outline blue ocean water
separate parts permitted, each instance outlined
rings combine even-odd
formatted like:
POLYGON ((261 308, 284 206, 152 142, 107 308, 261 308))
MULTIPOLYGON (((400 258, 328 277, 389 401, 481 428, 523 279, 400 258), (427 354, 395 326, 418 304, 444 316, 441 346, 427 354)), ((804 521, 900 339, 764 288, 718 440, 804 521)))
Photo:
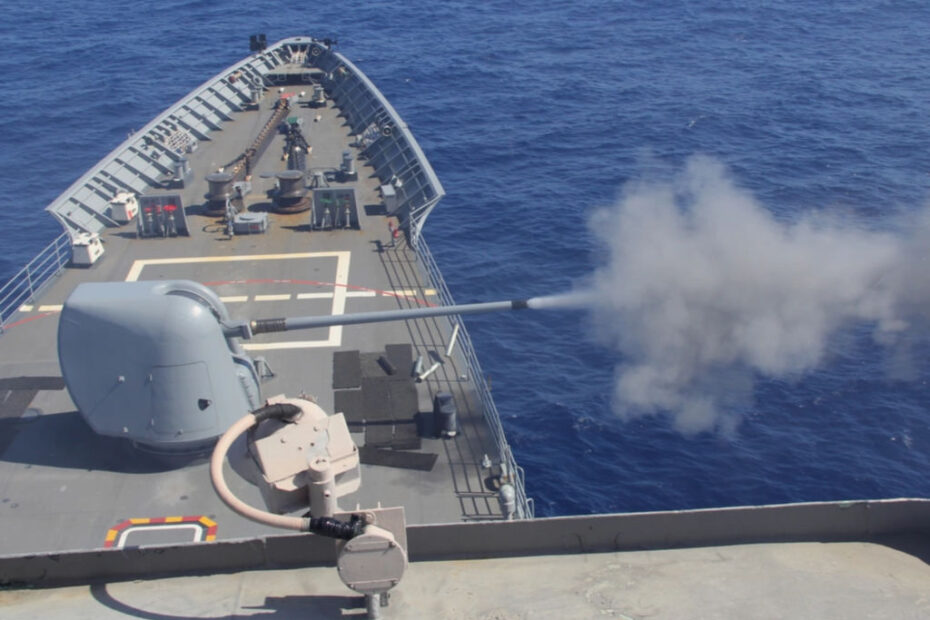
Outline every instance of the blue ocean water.
MULTIPOLYGON (((587 227, 592 211, 615 202, 626 182, 680 168, 694 154, 710 155, 730 168, 733 178, 780 219, 789 221, 810 210, 838 213, 878 230, 898 215, 926 206, 930 184, 930 7, 924 3, 822 2, 623 2, 352 2, 302 8, 287 4, 170 0, 127 7, 97 1, 6 6, 0 28, 2 95, 0 99, 0 277, 5 280, 60 231, 42 208, 119 142, 201 81, 246 54, 249 33, 265 32, 271 40, 297 34, 336 37, 343 52, 368 74, 408 122, 448 192, 424 233, 455 297, 462 302, 560 292, 583 280, 604 261, 603 250, 587 227)), ((820 368, 788 380, 759 377, 735 435, 680 435, 666 415, 623 420, 610 410, 617 353, 598 345, 584 316, 558 313, 469 318, 467 323, 539 515, 684 508, 794 501, 930 495, 930 413, 928 407, 930 364, 919 363, 907 380, 890 380, 885 357, 865 325, 839 334, 820 368)))

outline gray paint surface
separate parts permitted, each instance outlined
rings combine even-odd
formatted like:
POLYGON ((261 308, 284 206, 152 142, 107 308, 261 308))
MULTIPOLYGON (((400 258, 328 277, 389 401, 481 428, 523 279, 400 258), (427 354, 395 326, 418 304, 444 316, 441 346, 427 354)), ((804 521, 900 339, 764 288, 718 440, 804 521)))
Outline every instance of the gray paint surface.
MULTIPOLYGON (((902 499, 854 502, 814 503, 682 511, 566 517, 504 522, 456 523, 408 526, 408 552, 412 561, 463 560, 560 554, 567 555, 653 549, 693 548, 726 545, 812 541, 821 542, 856 541, 899 541, 915 554, 925 557, 930 548, 930 501, 902 499)), ((104 551, 100 550, 0 557, 0 582, 41 585, 98 580, 164 576, 193 571, 217 572, 335 564, 333 541, 310 535, 289 534, 220 542, 104 551)))
MULTIPOLYGON (((465 618, 502 620, 540 618, 924 618, 930 614, 926 585, 930 580, 927 501, 891 500, 853 504, 812 504, 715 510, 564 518, 517 522, 421 526, 409 528, 412 563, 400 584, 393 590, 386 618, 465 618)), ((86 618, 134 617, 169 618, 247 616, 274 613, 276 618, 337 617, 360 612, 364 603, 341 583, 333 567, 313 565, 332 556, 332 542, 307 535, 146 550, 95 552, 67 557, 0 559, 0 573, 4 578, 30 564, 36 572, 70 566, 72 579, 89 567, 121 573, 130 564, 142 570, 137 580, 78 579, 79 584, 49 589, 7 589, 0 592, 0 607, 7 618, 59 615, 86 618), (221 562, 228 569, 220 573, 210 569, 208 560, 221 562), (246 565, 258 561, 265 570, 247 570, 246 565), (203 568, 208 574, 189 574, 191 568, 203 568)))

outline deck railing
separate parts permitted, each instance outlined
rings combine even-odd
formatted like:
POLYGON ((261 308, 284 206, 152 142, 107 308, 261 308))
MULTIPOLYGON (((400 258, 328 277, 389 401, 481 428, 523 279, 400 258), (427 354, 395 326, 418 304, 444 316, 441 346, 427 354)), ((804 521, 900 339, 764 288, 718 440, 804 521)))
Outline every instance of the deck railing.
MULTIPOLYGON (((448 316, 452 327, 459 324, 458 345, 465 358, 468 376, 474 383, 483 411, 484 416, 498 450, 500 461, 512 475, 517 498, 517 511, 516 518, 533 519, 535 510, 533 499, 526 496, 524 470, 517 465, 504 433, 499 413, 490 394, 490 390, 480 366, 470 337, 460 315, 448 316)), ((451 305, 455 303, 424 239, 421 237, 415 248, 417 255, 435 287, 442 305, 451 305)))
POLYGON ((62 233, 5 284, 0 289, 0 334, 4 333, 11 319, 19 310, 22 305, 35 300, 63 269, 71 258, 71 247, 70 238, 67 233, 62 233))

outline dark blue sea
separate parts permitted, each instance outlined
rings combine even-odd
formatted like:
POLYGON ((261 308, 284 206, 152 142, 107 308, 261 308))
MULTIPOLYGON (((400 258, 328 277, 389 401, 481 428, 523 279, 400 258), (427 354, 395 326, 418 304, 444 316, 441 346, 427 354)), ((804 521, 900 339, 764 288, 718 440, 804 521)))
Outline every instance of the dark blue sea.
MULTIPOLYGON (((582 285, 615 258, 593 218, 629 198, 644 181, 673 186, 697 156, 725 169, 728 184, 755 201, 777 226, 791 226, 813 213, 876 235, 926 207, 930 195, 930 5, 925 2, 607 2, 398 2, 279 3, 170 0, 124 4, 64 1, 56 3, 14 3, 4 7, 0 30, 0 275, 4 281, 60 232, 43 208, 106 153, 197 84, 248 53, 248 35, 262 31, 272 40, 298 34, 338 38, 338 48, 370 76, 408 123, 448 192, 424 232, 454 296, 461 302, 555 293, 582 285)), ((875 341, 876 320, 840 320, 815 359, 775 373, 737 359, 731 364, 744 379, 740 398, 718 402, 730 423, 683 429, 673 406, 631 407, 616 401, 615 380, 646 345, 608 341, 586 313, 556 312, 469 318, 467 324, 539 516, 786 502, 930 495, 930 367, 926 334, 916 327, 907 341, 907 371, 898 372, 899 352, 875 341)), ((711 374, 729 371, 728 362, 714 363, 711 374)), ((641 253, 662 252, 661 241, 641 253)), ((819 270, 816 260, 798 272, 819 270)))

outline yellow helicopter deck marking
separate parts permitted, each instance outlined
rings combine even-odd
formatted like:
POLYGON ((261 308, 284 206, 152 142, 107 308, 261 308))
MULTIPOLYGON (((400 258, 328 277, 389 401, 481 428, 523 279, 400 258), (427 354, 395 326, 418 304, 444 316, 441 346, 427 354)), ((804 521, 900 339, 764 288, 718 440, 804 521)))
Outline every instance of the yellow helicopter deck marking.
POLYGON ((123 548, 129 535, 139 532, 158 530, 164 531, 173 530, 191 530, 193 542, 216 540, 217 523, 208 517, 201 515, 176 516, 127 519, 109 529, 105 537, 104 548, 123 548))
MULTIPOLYGON (((148 266, 249 261, 309 259, 316 258, 336 258, 337 262, 332 299, 331 315, 336 316, 344 314, 346 303, 351 251, 334 251, 332 252, 315 252, 280 254, 240 255, 147 259, 134 260, 125 280, 130 283, 138 280, 144 268, 148 266)), ((337 347, 341 345, 342 333, 342 326, 330 326, 327 340, 282 341, 269 343, 251 343, 243 344, 244 349, 252 351, 330 347, 337 347)))
MULTIPOLYGON (((319 293, 300 293, 296 295, 296 299, 300 300, 317 299, 329 299, 333 297, 334 293, 330 292, 323 292, 319 293)), ((375 297, 378 293, 373 290, 346 290, 346 298, 375 297)))

